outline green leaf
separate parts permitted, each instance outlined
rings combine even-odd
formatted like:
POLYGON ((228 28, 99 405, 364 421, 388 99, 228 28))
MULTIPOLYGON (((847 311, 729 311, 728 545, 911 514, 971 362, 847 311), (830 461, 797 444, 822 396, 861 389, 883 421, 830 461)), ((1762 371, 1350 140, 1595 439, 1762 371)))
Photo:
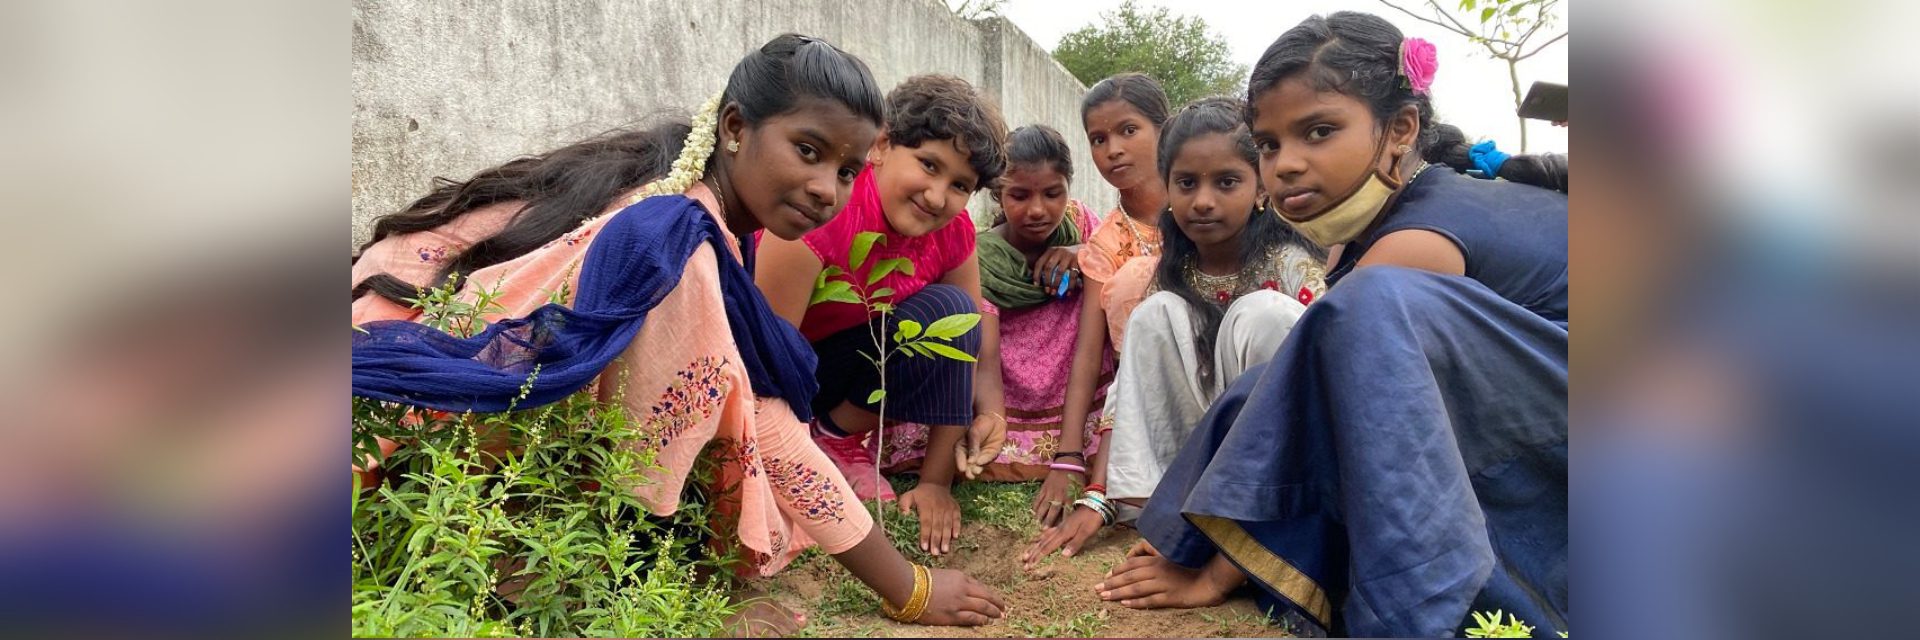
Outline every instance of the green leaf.
POLYGON ((881 288, 871 292, 869 299, 880 300, 886 299, 894 295, 895 291, 890 288, 881 288))
POLYGON ((955 360, 967 362, 977 362, 976 358, 964 352, 950 346, 944 344, 932 342, 923 342, 919 343, 936 354, 955 360))
POLYGON ((1473 11, 1476 5, 1476 0, 1462 0, 1459 6, 1460 10, 1469 12, 1473 11))
POLYGON ((1490 7, 1485 9, 1481 10, 1480 18, 1480 22, 1484 24, 1488 22, 1496 11, 1498 9, 1494 7, 1490 7))
POLYGON ((905 258, 889 258, 876 261, 873 269, 868 276, 867 282, 869 286, 876 284, 887 275, 896 271, 909 275, 913 274, 912 262, 905 258))
POLYGON ((872 304, 870 308, 879 313, 892 313, 895 309, 894 305, 886 302, 877 302, 872 304))
POLYGON ((910 320, 901 320, 898 327, 899 331, 897 335, 904 336, 900 339, 909 340, 919 337, 922 333, 922 325, 916 321, 910 320))
POLYGON ((926 330, 926 335, 932 338, 947 340, 959 337, 966 333, 979 323, 980 315, 976 313, 948 315, 936 321, 926 330))
POLYGON ((810 297, 809 306, 827 301, 835 301, 859 303, 860 301, 851 291, 852 285, 844 281, 830 281, 822 284, 815 289, 810 297))
POLYGON ((866 403, 871 404, 881 401, 886 395, 886 391, 883 389, 877 389, 868 396, 866 403))
POLYGON ((867 258, 874 243, 881 238, 881 234, 874 232, 861 232, 855 237, 851 246, 850 261, 850 268, 855 271, 861 269, 867 258))
POLYGON ((1506 15, 1510 17, 1515 15, 1525 8, 1525 5, 1515 5, 1507 9, 1506 15))

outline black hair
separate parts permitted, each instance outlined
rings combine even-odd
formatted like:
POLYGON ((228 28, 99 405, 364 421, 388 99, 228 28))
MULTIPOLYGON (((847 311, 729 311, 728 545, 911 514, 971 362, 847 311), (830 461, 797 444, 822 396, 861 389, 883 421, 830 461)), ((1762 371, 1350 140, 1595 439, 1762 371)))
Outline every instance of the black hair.
MULTIPOLYGON (((669 122, 645 129, 619 129, 539 155, 521 158, 478 172, 465 182, 436 177, 431 192, 400 211, 377 219, 365 248, 389 236, 434 229, 475 210, 505 202, 524 201, 525 205, 505 228, 450 259, 429 287, 438 287, 473 271, 516 258, 544 245, 606 210, 613 198, 665 176, 692 128, 683 122, 669 122)), ((736 104, 742 119, 751 125, 794 111, 804 97, 836 102, 878 126, 885 120, 885 104, 872 74, 862 61, 824 41, 791 33, 779 36, 743 58, 734 68, 721 98, 721 105, 736 104)), ((370 291, 403 305, 419 295, 417 287, 388 274, 377 274, 353 287, 354 299, 370 291)))
MULTIPOLYGON (((1465 138, 1458 129, 1437 122, 1429 96, 1414 93, 1401 76, 1401 47, 1405 37, 1396 26, 1373 14, 1341 10, 1328 16, 1313 15, 1280 36, 1262 55, 1251 74, 1247 95, 1247 121, 1253 121, 1258 97, 1289 78, 1304 75, 1318 91, 1336 91, 1353 97, 1366 104, 1380 127, 1385 128, 1392 117, 1407 105, 1415 106, 1418 112, 1419 134, 1415 145, 1423 159, 1464 172, 1473 166, 1467 156, 1465 138)), ((1515 163, 1515 175, 1509 177, 1503 166, 1502 176, 1514 181, 1553 188, 1546 176, 1521 168, 1529 162, 1515 163)))
POLYGON ((1084 126, 1088 114, 1095 108, 1116 100, 1124 101, 1141 114, 1156 128, 1163 127, 1169 116, 1170 108, 1169 99, 1160 84, 1151 77, 1141 73, 1122 73, 1103 79, 1090 88, 1083 99, 1081 111, 1084 126))
MULTIPOLYGON (((1032 167, 1044 167, 1057 172, 1070 182, 1073 174, 1071 151, 1064 138, 1057 130, 1042 124, 1021 126, 1009 134, 1007 147, 1008 169, 1032 167)), ((1005 174, 991 185, 991 195, 996 204, 1003 195, 1005 174)), ((995 225, 1004 222, 1004 213, 996 209, 995 225)))
POLYGON ((1006 126, 996 107, 963 79, 946 74, 927 74, 910 77, 887 94, 886 103, 888 113, 887 134, 890 143, 916 148, 930 140, 952 140, 957 148, 966 154, 968 163, 977 175, 975 190, 988 187, 1001 176, 1006 166, 1006 126))
MULTIPOLYGON (((1541 154, 1517 154, 1510 157, 1501 165, 1496 176, 1510 181, 1543 187, 1564 193, 1568 192, 1568 173, 1566 156, 1562 154, 1545 153, 1541 154)), ((1469 152, 1473 144, 1458 128, 1448 124, 1435 123, 1434 136, 1423 157, 1430 162, 1447 165, 1462 173, 1476 167, 1469 152)))
MULTIPOLYGON (((1169 207, 1160 217, 1159 225, 1162 236, 1162 255, 1155 270, 1155 283, 1158 289, 1174 293, 1185 301, 1197 320, 1195 338, 1198 378, 1208 387, 1215 385, 1212 358, 1217 331, 1224 316, 1224 310, 1192 288, 1186 279, 1185 268, 1199 258, 1198 247, 1180 228, 1169 207)), ((1164 183, 1170 180, 1171 165, 1179 150, 1188 141, 1203 135, 1220 134, 1229 136, 1242 159, 1252 168, 1253 184, 1258 185, 1258 155, 1244 115, 1244 103, 1235 98, 1215 97, 1198 100, 1187 105, 1165 123, 1159 141, 1158 169, 1164 183)), ((1239 236, 1242 269, 1252 268, 1270 252, 1288 244, 1300 247, 1319 260, 1325 261, 1325 250, 1307 240, 1281 218, 1264 197, 1256 204, 1239 236)))

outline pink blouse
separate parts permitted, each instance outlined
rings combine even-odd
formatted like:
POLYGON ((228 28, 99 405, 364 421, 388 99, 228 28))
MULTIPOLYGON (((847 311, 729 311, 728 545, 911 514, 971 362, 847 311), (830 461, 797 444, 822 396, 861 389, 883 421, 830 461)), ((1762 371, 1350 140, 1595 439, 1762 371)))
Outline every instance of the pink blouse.
MULTIPOLYGON (((875 183, 873 168, 869 165, 854 181, 849 202, 842 212, 827 224, 808 233, 801 239, 826 266, 834 266, 845 272, 850 271, 850 252, 855 235, 864 232, 881 232, 883 238, 874 244, 861 270, 862 275, 881 259, 906 258, 915 266, 912 275, 895 270, 873 287, 893 289, 893 301, 902 300, 937 282, 972 256, 975 249, 975 230, 969 214, 963 211, 941 228, 924 236, 908 237, 893 231, 885 217, 875 183)), ((869 322, 870 316, 865 306, 840 302, 823 302, 807 308, 800 330, 808 340, 817 342, 842 331, 869 322)), ((836 278, 865 286, 864 275, 857 279, 843 275, 836 278)))

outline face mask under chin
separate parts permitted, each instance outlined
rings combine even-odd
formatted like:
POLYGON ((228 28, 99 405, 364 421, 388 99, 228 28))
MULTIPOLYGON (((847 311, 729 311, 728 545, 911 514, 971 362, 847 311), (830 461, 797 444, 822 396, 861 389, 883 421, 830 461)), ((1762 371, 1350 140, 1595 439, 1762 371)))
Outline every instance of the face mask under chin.
MULTIPOLYGON (((1283 213, 1282 218, 1309 240, 1322 247, 1329 247, 1353 241, 1371 225, 1394 195, 1404 185, 1395 177, 1374 167, 1364 179, 1327 210, 1309 219, 1299 220, 1288 218, 1283 213)), ((1386 138, 1382 137, 1369 166, 1376 167, 1385 147, 1386 138)))
POLYGON ((1286 220, 1306 238, 1318 245, 1328 247, 1349 242, 1357 238, 1377 217, 1401 185, 1377 170, 1370 173, 1366 179, 1348 195, 1323 213, 1304 221, 1286 220))

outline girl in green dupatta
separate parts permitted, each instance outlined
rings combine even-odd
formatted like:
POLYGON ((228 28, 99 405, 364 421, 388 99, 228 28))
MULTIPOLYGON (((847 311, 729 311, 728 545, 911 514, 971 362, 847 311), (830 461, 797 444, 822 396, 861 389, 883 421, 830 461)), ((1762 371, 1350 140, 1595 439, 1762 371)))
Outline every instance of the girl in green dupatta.
MULTIPOLYGON (((979 478, 998 481, 1027 481, 1059 476, 1061 481, 1084 484, 1088 458, 1097 448, 1091 429, 1097 413, 1075 425, 1066 425, 1084 435, 1078 450, 1061 451, 1063 407, 1080 316, 1082 280, 1076 258, 1083 240, 1098 224, 1091 209, 1067 195, 1072 173, 1071 152, 1060 132, 1041 124, 1013 130, 1008 139, 1008 169, 992 190, 1002 213, 993 227, 978 234, 976 248, 981 270, 983 296, 990 306, 982 313, 983 346, 976 386, 980 394, 997 394, 1005 400, 1007 428, 1002 454, 980 471, 979 478)), ((1102 368, 1099 396, 1112 377, 1113 365, 1110 357, 1102 368)))

